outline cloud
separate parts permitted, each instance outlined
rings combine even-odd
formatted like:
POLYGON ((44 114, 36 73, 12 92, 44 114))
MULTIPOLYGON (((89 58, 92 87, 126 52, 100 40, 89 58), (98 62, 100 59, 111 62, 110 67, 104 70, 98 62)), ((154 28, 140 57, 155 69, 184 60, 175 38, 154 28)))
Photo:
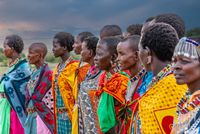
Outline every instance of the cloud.
POLYGON ((133 23, 142 23, 147 17, 167 12, 173 12, 178 14, 185 19, 186 26, 188 29, 200 26, 199 10, 200 0, 195 0, 185 1, 179 0, 175 1, 171 0, 165 1, 156 0, 152 1, 145 0, 141 1, 127 0, 125 1, 117 0, 62 0, 54 1, 56 0, 0 0, 0 29, 1 30, 0 37, 1 41, 8 34, 14 33, 20 35, 29 43, 36 41, 42 41, 47 42, 50 44, 55 33, 61 31, 65 31, 73 33, 75 35, 83 31, 90 31, 97 34, 102 27, 107 24, 118 24, 124 29, 129 25, 133 23))

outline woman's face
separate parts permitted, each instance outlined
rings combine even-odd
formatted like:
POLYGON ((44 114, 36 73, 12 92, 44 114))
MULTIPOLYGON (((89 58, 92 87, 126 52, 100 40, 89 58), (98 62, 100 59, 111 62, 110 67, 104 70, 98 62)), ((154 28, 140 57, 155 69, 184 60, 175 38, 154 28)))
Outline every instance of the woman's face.
POLYGON ((78 35, 75 39, 75 41, 73 45, 73 49, 76 54, 81 54, 81 46, 82 44, 79 36, 78 35))
POLYGON ((65 52, 66 54, 65 48, 61 46, 61 45, 58 39, 56 38, 54 38, 53 41, 53 46, 52 50, 54 54, 55 57, 61 57, 65 52))
POLYGON ((117 46, 118 59, 119 65, 122 71, 123 70, 128 70, 133 69, 136 64, 138 60, 137 57, 138 57, 137 55, 137 51, 134 51, 133 48, 130 47, 131 44, 128 44, 131 42, 127 41, 125 42, 120 42, 117 46))
POLYGON ((14 50, 13 48, 9 47, 8 42, 9 44, 9 40, 7 38, 4 42, 3 46, 3 50, 4 54, 7 58, 12 58, 12 57, 14 50))
POLYGON ((30 64, 36 64, 40 62, 42 54, 41 56, 40 52, 39 54, 35 48, 29 48, 28 53, 28 60, 30 64))
POLYGON ((87 43, 84 41, 82 44, 81 57, 84 62, 88 62, 92 59, 90 58, 93 58, 92 50, 89 50, 87 46, 87 43))
POLYGON ((194 60, 194 59, 183 56, 177 56, 173 57, 173 62, 174 66, 173 64, 174 73, 176 80, 177 83, 180 84, 190 84, 194 83, 199 80, 200 80, 200 64, 199 60, 194 60))
POLYGON ((111 56, 108 48, 106 44, 99 44, 98 42, 96 50, 96 56, 94 58, 94 62, 95 64, 99 69, 109 71, 111 68, 111 60, 112 56, 111 56))

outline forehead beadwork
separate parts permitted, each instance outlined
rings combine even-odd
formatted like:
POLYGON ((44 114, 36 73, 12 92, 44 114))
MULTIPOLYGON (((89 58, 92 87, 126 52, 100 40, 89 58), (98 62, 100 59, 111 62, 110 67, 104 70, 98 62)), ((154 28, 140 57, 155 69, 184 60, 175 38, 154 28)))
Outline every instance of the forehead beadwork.
POLYGON ((185 37, 184 37, 180 39, 179 42, 176 47, 174 52, 174 56, 183 56, 188 57, 194 59, 199 59, 200 53, 200 44, 195 41, 185 37))

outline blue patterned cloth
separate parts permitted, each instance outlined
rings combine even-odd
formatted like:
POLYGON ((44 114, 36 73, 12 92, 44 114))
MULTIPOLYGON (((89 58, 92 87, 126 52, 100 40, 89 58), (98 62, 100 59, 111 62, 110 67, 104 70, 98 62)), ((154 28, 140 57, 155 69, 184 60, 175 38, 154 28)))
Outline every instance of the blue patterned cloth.
POLYGON ((26 85, 30 78, 31 72, 28 62, 24 59, 20 59, 17 64, 16 64, 5 74, 3 76, 1 80, 4 84, 4 89, 8 100, 11 106, 15 111, 22 125, 24 125, 26 119, 25 104, 25 89, 26 85))
MULTIPOLYGON (((143 76, 142 80, 142 84, 138 88, 137 92, 141 95, 140 96, 144 95, 144 94, 147 90, 147 88, 151 81, 153 77, 153 73, 152 72, 148 72, 143 76)), ((137 131, 137 134, 140 134, 141 132, 140 128, 141 124, 141 122, 139 118, 137 121, 137 129, 136 127, 137 131)), ((134 134, 135 129, 133 123, 132 126, 132 134, 134 134)), ((136 115, 138 114, 137 112, 136 115)))
MULTIPOLYGON (((27 114, 29 115, 27 116, 26 121, 23 127, 24 127, 24 130, 25 134, 37 134, 37 126, 36 121, 37 113, 35 112, 31 114, 27 114)), ((27 85, 29 88, 28 92, 29 92, 30 95, 32 95, 34 91, 35 85, 36 87, 36 82, 38 81, 39 75, 41 71, 41 68, 38 69, 32 73, 31 78, 29 81, 27 85)), ((30 101, 27 108, 33 108, 34 106, 33 102, 31 99, 30 101)))

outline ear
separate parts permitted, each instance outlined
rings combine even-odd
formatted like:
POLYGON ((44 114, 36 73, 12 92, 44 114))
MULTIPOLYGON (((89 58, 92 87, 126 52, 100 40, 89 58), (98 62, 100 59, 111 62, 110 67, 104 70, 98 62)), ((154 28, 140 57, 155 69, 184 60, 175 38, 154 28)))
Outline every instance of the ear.
POLYGON ((65 46, 63 47, 66 52, 67 48, 67 47, 65 46))
POLYGON ((151 64, 152 60, 152 57, 150 49, 147 47, 146 46, 145 50, 148 56, 147 57, 147 64, 151 64))
POLYGON ((117 54, 116 53, 111 56, 111 61, 116 61, 117 59, 117 54))
POLYGON ((136 60, 139 60, 139 51, 135 51, 134 55, 136 56, 134 56, 136 60))

